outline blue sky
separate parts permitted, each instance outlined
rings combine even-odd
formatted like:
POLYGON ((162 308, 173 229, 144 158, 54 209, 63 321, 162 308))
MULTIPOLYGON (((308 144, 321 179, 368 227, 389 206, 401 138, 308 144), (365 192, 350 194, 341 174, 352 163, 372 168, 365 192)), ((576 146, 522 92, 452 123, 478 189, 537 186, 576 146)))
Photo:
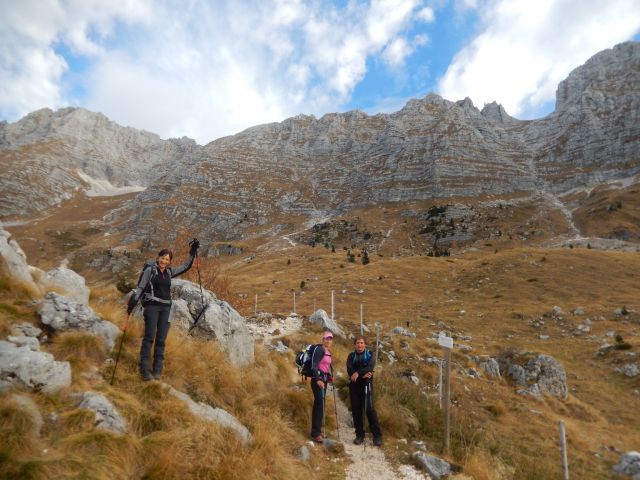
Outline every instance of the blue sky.
POLYGON ((522 119, 538 118, 553 111, 557 84, 597 52, 629 39, 640 40, 640 1, 634 0, 334 0, 209 0, 0 0, 0 119, 12 122, 39 108, 77 106, 104 113, 117 123, 157 133, 163 138, 189 136, 201 144, 258 124, 277 121, 299 114, 322 114, 360 108, 369 114, 397 111, 411 98, 421 98, 433 92, 453 101, 469 96, 478 108, 494 100, 503 105, 509 114, 522 119))

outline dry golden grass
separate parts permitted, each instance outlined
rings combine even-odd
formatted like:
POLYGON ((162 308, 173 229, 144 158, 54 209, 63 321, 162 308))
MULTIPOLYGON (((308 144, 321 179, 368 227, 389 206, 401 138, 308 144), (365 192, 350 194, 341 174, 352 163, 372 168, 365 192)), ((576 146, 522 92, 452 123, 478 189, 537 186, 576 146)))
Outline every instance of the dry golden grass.
MULTIPOLYGON (((360 303, 364 304, 365 324, 380 323, 384 335, 397 324, 417 333, 418 339, 407 339, 410 349, 404 353, 396 337, 391 341, 403 367, 413 369, 423 381, 435 385, 438 371, 416 362, 416 356, 441 356, 437 343, 423 340, 444 327, 455 335, 471 335, 472 353, 493 355, 507 348, 551 354, 566 367, 571 395, 566 403, 550 399, 540 402, 516 395, 507 381, 470 380, 460 377, 454 380, 454 398, 464 406, 455 413, 461 419, 469 418, 474 427, 456 432, 459 440, 452 440, 455 459, 464 465, 479 447, 490 453, 497 465, 507 465, 506 478, 537 478, 558 475, 557 419, 564 418, 571 435, 569 450, 573 473, 581 478, 607 478, 609 466, 618 459, 604 446, 614 444, 621 450, 633 449, 639 440, 640 423, 625 406, 638 402, 631 391, 639 384, 611 372, 623 355, 614 353, 602 360, 594 356, 599 344, 586 336, 574 337, 570 333, 586 318, 605 318, 593 321, 591 334, 603 339, 608 330, 619 332, 636 350, 640 345, 633 331, 640 325, 637 282, 640 260, 635 253, 571 249, 514 248, 492 252, 482 251, 452 258, 404 257, 390 258, 373 256, 371 265, 348 264, 340 251, 333 253, 323 247, 299 246, 282 254, 261 253, 251 262, 229 262, 224 268, 234 273, 238 291, 252 296, 259 293, 258 310, 281 312, 291 311, 291 289, 297 290, 297 311, 305 315, 320 307, 330 312, 331 289, 335 291, 335 318, 351 332, 358 329, 360 303), (565 312, 562 322, 544 316, 545 326, 538 330, 530 322, 547 314, 558 304, 565 312), (624 306, 635 313, 624 320, 613 316, 614 309, 624 306), (586 317, 574 317, 569 311, 579 306, 586 308, 586 317), (539 333, 551 336, 546 342, 538 339, 539 333), (300 280, 305 280, 304 295, 300 295, 300 280)), ((424 413, 425 396, 418 396, 394 368, 384 365, 377 381, 377 407, 384 431, 399 437, 425 436, 435 450, 439 447, 442 431, 437 407, 431 415, 424 413)), ((474 364, 454 350, 454 360, 465 369, 474 364)), ((334 356, 343 360, 351 347, 347 345, 334 356)), ((297 349, 303 343, 293 338, 290 344, 297 349)))
MULTIPOLYGON (((619 457, 610 447, 625 451, 636 449, 640 441, 640 422, 632 406, 637 404, 638 381, 612 372, 628 358, 622 350, 600 356, 594 354, 610 330, 621 336, 634 353, 640 348, 637 331, 640 324, 638 278, 640 259, 636 253, 543 247, 549 235, 567 232, 566 222, 557 214, 532 207, 507 210, 483 225, 487 232, 500 227, 505 232, 543 232, 526 242, 515 235, 480 239, 473 246, 478 250, 450 258, 433 258, 416 255, 409 239, 414 226, 403 221, 398 208, 384 207, 361 213, 370 231, 393 231, 380 254, 372 253, 370 265, 346 262, 346 251, 304 246, 282 250, 278 242, 257 250, 258 241, 246 243, 254 259, 225 258, 200 266, 201 276, 210 274, 214 292, 228 301, 245 297, 252 305, 236 304, 245 314, 253 310, 253 298, 258 293, 258 310, 286 313, 292 310, 292 290, 296 292, 297 312, 307 315, 319 307, 330 313, 331 290, 335 292, 335 318, 349 333, 358 331, 360 304, 364 304, 365 324, 380 323, 383 337, 397 324, 417 333, 416 339, 394 336, 387 339, 400 361, 391 366, 383 354, 376 377, 376 403, 387 445, 392 447, 395 438, 424 439, 431 450, 438 453, 442 442, 442 415, 436 403, 437 368, 424 363, 423 358, 442 354, 431 335, 444 329, 474 349, 467 355, 454 348, 451 460, 462 466, 466 475, 477 479, 527 479, 558 478, 560 474, 557 422, 562 419, 567 427, 572 478, 611 479, 611 467, 619 457), (468 355, 495 355, 506 349, 551 354, 566 367, 570 392, 568 401, 518 396, 509 381, 469 378, 466 369, 476 366, 468 355), (592 319, 590 334, 574 337, 571 332, 588 317, 592 319), (422 382, 416 388, 403 375, 412 369, 422 382), (555 304, 565 310, 562 321, 548 315, 555 304), (623 317, 613 316, 613 310, 624 306, 630 313, 623 317), (588 312, 582 317, 569 314, 578 305, 588 312), (543 327, 532 325, 542 317, 543 327)), ((194 339, 170 330, 163 381, 201 401, 230 410, 251 430, 256 442, 244 447, 228 432, 195 420, 179 401, 167 394, 157 382, 140 383, 137 367, 142 325, 135 323, 129 326, 113 387, 108 384, 113 368, 92 352, 74 353, 61 335, 47 349, 74 358, 74 388, 103 391, 124 416, 131 430, 123 443, 129 446, 125 455, 100 436, 92 437, 91 417, 63 397, 39 401, 45 412, 56 412, 60 419, 56 427, 47 427, 39 441, 54 453, 45 458, 29 443, 21 454, 13 453, 3 465, 11 465, 11 472, 36 471, 30 478, 52 478, 57 471, 102 478, 114 464, 112 456, 126 455, 118 473, 132 477, 161 478, 240 478, 246 478, 339 477, 342 466, 316 454, 307 466, 296 460, 297 449, 307 438, 312 397, 308 385, 296 379, 292 352, 281 356, 256 345, 254 367, 235 370, 214 343, 194 339), (82 363, 98 367, 107 383, 77 378, 82 363), (100 457, 95 466, 89 464, 91 454, 100 457)), ((33 310, 2 286, 0 278, 0 329, 24 318, 37 319, 33 310)), ((125 317, 110 286, 92 292, 92 307, 122 328, 125 317)), ((337 339, 334 348, 339 393, 345 398, 344 362, 352 343, 337 339)), ((294 351, 319 340, 319 328, 284 338, 294 351)), ((636 211, 629 197, 623 198, 623 208, 600 218, 607 232, 615 227, 615 215, 636 211)), ((332 416, 328 416, 327 428, 332 431, 332 416)))
POLYGON ((515 469, 504 464, 484 450, 476 449, 470 456, 465 463, 463 469, 466 475, 470 476, 476 480, 509 480, 514 478, 515 469))

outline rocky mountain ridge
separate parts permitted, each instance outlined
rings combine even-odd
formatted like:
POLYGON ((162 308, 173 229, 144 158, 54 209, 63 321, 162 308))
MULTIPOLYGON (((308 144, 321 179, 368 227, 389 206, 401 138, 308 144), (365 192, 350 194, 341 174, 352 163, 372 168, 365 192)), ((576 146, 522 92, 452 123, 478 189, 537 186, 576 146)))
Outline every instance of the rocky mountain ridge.
POLYGON ((119 221, 128 241, 139 241, 176 218, 194 233, 228 239, 267 235, 315 223, 366 205, 450 197, 474 197, 488 195, 550 195, 553 201, 566 191, 618 178, 636 177, 640 171, 640 42, 627 42, 598 54, 570 74, 558 87, 556 110, 545 118, 531 121, 514 120, 498 103, 487 104, 480 112, 468 98, 454 103, 434 94, 409 102, 399 112, 369 116, 359 110, 320 117, 300 115, 281 122, 257 126, 201 147, 188 138, 163 140, 152 134, 118 126, 102 115, 79 109, 34 112, 16 124, 0 124, 0 175, 2 216, 28 214, 69 197, 88 185, 78 171, 116 186, 135 186, 146 189, 104 219, 108 223, 119 221))

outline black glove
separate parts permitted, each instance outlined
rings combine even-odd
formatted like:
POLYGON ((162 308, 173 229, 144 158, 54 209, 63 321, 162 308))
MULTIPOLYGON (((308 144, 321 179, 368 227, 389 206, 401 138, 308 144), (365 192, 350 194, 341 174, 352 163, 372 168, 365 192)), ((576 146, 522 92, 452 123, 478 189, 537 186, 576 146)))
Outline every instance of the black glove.
POLYGON ((197 255, 197 251, 200 246, 200 245, 199 241, 195 238, 188 244, 191 246, 190 253, 191 256, 195 256, 197 255))

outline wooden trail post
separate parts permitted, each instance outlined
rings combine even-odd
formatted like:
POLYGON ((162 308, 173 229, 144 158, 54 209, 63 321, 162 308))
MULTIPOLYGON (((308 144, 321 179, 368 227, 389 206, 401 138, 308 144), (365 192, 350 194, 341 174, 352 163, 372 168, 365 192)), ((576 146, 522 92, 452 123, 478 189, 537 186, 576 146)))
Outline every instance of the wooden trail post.
POLYGON ((294 314, 297 313, 296 310, 296 293, 297 292, 293 291, 293 312, 294 314))
POLYGON ((331 293, 331 319, 334 320, 334 290, 332 290, 331 293))
POLYGON ((256 315, 257 315, 258 301, 258 295, 256 292, 255 296, 254 313, 256 315))
POLYGON ((566 438, 565 425, 561 419, 559 422, 559 436, 562 459, 563 475, 563 480, 569 480, 569 472, 567 454, 566 438))
POLYGON ((451 362, 451 350, 453 347, 453 338, 446 336, 439 336, 438 341, 440 345, 444 348, 445 359, 444 360, 443 391, 443 398, 442 402, 444 410, 444 424, 443 447, 443 452, 445 455, 449 453, 450 435, 450 384, 451 362))
POLYGON ((360 304, 360 333, 362 336, 364 332, 363 329, 363 304, 360 304))
POLYGON ((439 403, 441 410, 443 407, 443 394, 442 396, 443 388, 443 362, 441 359, 438 363, 439 367, 439 403))

